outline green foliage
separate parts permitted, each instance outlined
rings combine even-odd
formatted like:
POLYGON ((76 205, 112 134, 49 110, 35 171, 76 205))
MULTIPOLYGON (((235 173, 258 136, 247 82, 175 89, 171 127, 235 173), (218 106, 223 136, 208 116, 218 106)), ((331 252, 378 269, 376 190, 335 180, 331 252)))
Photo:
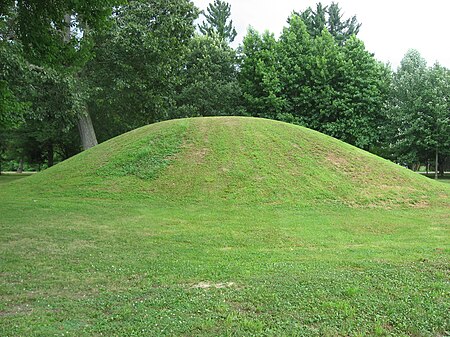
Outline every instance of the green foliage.
POLYGON ((23 112, 27 105, 18 101, 13 92, 9 89, 7 81, 0 80, 0 130, 8 129, 17 127, 23 120, 22 116, 23 112))
POLYGON ((100 139, 106 139, 143 125, 170 118, 175 106, 176 93, 182 79, 183 68, 190 40, 195 30, 194 21, 199 13, 190 1, 159 0, 157 1, 135 1, 116 9, 113 17, 114 23, 109 31, 96 37, 96 57, 89 65, 84 77, 88 79, 93 90, 90 108, 100 129, 100 139))
POLYGON ((18 97, 21 88, 25 87, 27 80, 27 66, 25 61, 21 56, 19 47, 11 43, 4 41, 0 41, 0 58, 2 61, 0 64, 0 132, 18 127, 23 121, 24 116, 29 106, 28 102, 22 97, 18 97))
MULTIPOLYGON (((295 14, 290 18, 278 41, 268 33, 262 36, 250 29, 243 42, 240 81, 247 111, 252 115, 281 120, 306 126, 366 149, 373 147, 379 142, 381 127, 385 120, 385 102, 388 97, 390 74, 386 67, 378 62, 365 48, 364 44, 354 36, 349 37, 343 46, 324 28, 319 35, 312 35, 305 24, 305 19, 295 14)), ((319 5, 318 10, 326 10, 319 5)))
POLYGON ((450 155, 450 70, 436 63, 428 72, 427 81, 427 87, 425 91, 426 103, 426 107, 430 114, 426 117, 422 117, 427 119, 427 125, 424 123, 422 130, 426 135, 424 140, 428 147, 431 148, 437 149, 442 153, 446 155, 450 155))
POLYGON ((172 117, 177 116, 181 117, 198 116, 233 115, 243 114, 240 100, 241 94, 239 84, 237 80, 238 72, 236 67, 237 61, 236 52, 231 48, 221 39, 216 36, 207 36, 196 36, 192 38, 189 44, 189 51, 186 56, 185 64, 180 87, 177 91, 179 92, 177 99, 177 111, 172 117))
POLYGON ((241 64, 239 76, 239 81, 243 92, 245 108, 250 115, 257 117, 264 117, 274 119, 280 119, 281 114, 284 113, 285 102, 281 95, 282 83, 280 82, 279 73, 277 47, 277 42, 273 34, 266 32, 261 36, 256 30, 250 29, 244 39, 241 51, 241 64))
POLYGON ((371 146, 375 145, 379 138, 379 127, 384 121, 384 103, 387 98, 389 85, 389 74, 385 66, 376 61, 372 55, 366 51, 363 43, 355 37, 351 37, 344 46, 338 45, 330 33, 324 29, 319 36, 313 37, 309 34, 306 26, 300 16, 294 15, 289 20, 289 26, 285 28, 279 40, 277 49, 278 71, 281 87, 280 100, 285 102, 284 112, 291 116, 295 122, 309 127, 363 148, 367 149, 371 146))
POLYGON ((357 35, 361 26, 358 22, 355 16, 345 20, 342 19, 341 9, 338 3, 333 3, 329 6, 323 6, 321 2, 317 3, 315 11, 310 7, 303 11, 295 14, 299 15, 302 20, 305 24, 309 33, 313 37, 320 36, 324 28, 326 28, 339 45, 343 45, 352 35, 357 35))
MULTIPOLYGON (((289 19, 289 26, 284 28, 279 41, 279 53, 280 75, 282 86, 282 95, 285 99, 287 105, 286 112, 298 117, 303 114, 309 113, 314 114, 310 109, 313 109, 314 102, 310 100, 314 95, 313 88, 309 85, 313 83, 312 72, 314 40, 309 34, 303 21, 298 16, 294 15, 289 19)), ((301 123, 307 125, 307 121, 302 120, 301 123)))
POLYGON ((434 158, 436 151, 445 155, 449 155, 450 114, 449 95, 450 81, 449 70, 437 65, 431 68, 427 67, 426 62, 417 50, 409 50, 403 59, 399 68, 396 73, 392 84, 389 117, 393 127, 390 133, 393 155, 397 160, 411 164, 421 161, 425 162, 429 159, 434 158))
POLYGON ((45 157, 49 167, 53 164, 54 151, 61 151, 61 158, 67 158, 68 154, 73 155, 79 151, 78 141, 69 135, 73 132, 80 109, 75 103, 82 99, 73 96, 80 95, 80 89, 75 86, 80 82, 74 80, 69 76, 58 73, 50 69, 32 67, 27 74, 29 87, 21 88, 21 94, 29 99, 29 107, 23 117, 23 123, 8 134, 10 146, 9 151, 9 157, 26 159, 30 163, 42 164, 45 157))
POLYGON ((24 0, 19 2, 11 1, 1 10, 0 15, 10 15, 11 11, 16 13, 17 26, 16 35, 23 44, 25 53, 32 63, 54 67, 80 67, 91 57, 89 51, 91 44, 91 32, 104 28, 111 13, 111 8, 121 2, 115 0, 91 1, 84 0, 78 1, 54 0, 24 0))
MULTIPOLYGON (((9 96, 8 101, 15 100, 19 103, 30 102, 31 107, 24 118, 26 123, 18 133, 36 139, 36 149, 42 138, 49 149, 49 166, 53 160, 53 143, 59 142, 79 118, 87 114, 85 103, 87 97, 84 84, 79 78, 79 71, 92 56, 92 33, 106 27, 111 13, 112 6, 120 2, 114 1, 47 1, 26 0, 22 1, 9 1, 0 8, 0 37, 3 49, 15 49, 13 53, 8 54, 8 62, 12 63, 14 53, 16 58, 22 60, 24 65, 15 76, 9 71, 6 79, 7 85, 2 86, 2 92, 9 96), (19 76, 22 80, 18 83, 19 76)), ((14 146, 20 148, 30 142, 16 137, 19 141, 14 146)), ((35 152, 34 149, 22 148, 19 152, 35 152)))
POLYGON ((381 135, 380 132, 382 126, 386 124, 386 111, 385 107, 389 94, 389 88, 391 80, 391 74, 388 68, 380 62, 375 59, 372 54, 367 51, 362 41, 353 36, 347 41, 342 50, 344 63, 341 69, 342 83, 338 84, 339 92, 336 100, 332 103, 341 105, 338 109, 342 115, 337 114, 336 123, 340 125, 336 134, 324 128, 323 131, 328 134, 334 135, 340 139, 362 148, 369 149, 379 143, 381 135))
POLYGON ((448 205, 450 185, 434 182, 346 144, 301 127, 261 119, 220 117, 169 121, 138 129, 99 145, 43 172, 17 181, 2 183, 0 190, 0 253, 2 257, 0 292, 0 331, 7 336, 59 335, 238 336, 372 336, 376 335, 413 336, 440 336, 449 331, 448 312, 448 205), (176 141, 176 134, 182 142, 175 155, 162 168, 160 159, 151 163, 159 173, 149 179, 138 178, 134 172, 100 171, 119 158, 139 159, 140 149, 160 158, 176 141), (349 202, 367 197, 366 202, 348 207, 336 200, 343 195, 349 202), (155 148, 150 150, 149 144, 156 139, 155 148), (416 197, 416 208, 408 206, 416 197), (435 202, 439 195, 447 201, 435 202))
POLYGON ((27 68, 27 64, 21 55, 21 51, 20 46, 5 40, 0 40, 0 60, 3 60, 0 64, 0 172, 3 168, 1 162, 8 158, 8 153, 18 145, 14 143, 15 138, 11 135, 24 124, 26 116, 30 113, 30 98, 24 95, 24 91, 29 91, 30 73, 27 68))
MULTIPOLYGON (((3 159, 7 158, 17 160, 21 158, 26 160, 31 164, 37 163, 42 164, 44 160, 44 153, 48 152, 48 165, 52 166, 53 156, 53 151, 67 152, 66 149, 73 147, 74 139, 68 136, 72 131, 77 119, 78 114, 83 110, 84 94, 80 81, 76 79, 69 73, 55 70, 46 66, 36 66, 25 60, 20 43, 16 41, 1 41, 0 46, 0 56, 4 62, 0 65, 0 90, 3 97, 0 106, 0 114, 1 146, 3 159)), ((67 151, 72 155, 80 149, 75 145, 75 150, 67 151)), ((67 158, 65 153, 61 158, 67 158)))
POLYGON ((214 0, 214 3, 210 3, 207 9, 207 13, 203 13, 205 17, 206 21, 199 25, 200 32, 206 35, 217 35, 221 39, 228 44, 229 43, 233 42, 237 34, 232 21, 230 18, 231 16, 231 8, 230 4, 224 1, 218 0, 214 0))

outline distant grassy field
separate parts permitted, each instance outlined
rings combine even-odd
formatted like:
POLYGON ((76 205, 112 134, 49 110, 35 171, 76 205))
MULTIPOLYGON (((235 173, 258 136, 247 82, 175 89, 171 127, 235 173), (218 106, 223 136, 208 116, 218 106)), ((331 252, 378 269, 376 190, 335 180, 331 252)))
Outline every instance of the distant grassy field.
POLYGON ((0 176, 0 184, 4 184, 30 176, 30 174, 25 173, 19 174, 15 174, 7 173, 9 174, 2 173, 0 176))
POLYGON ((449 186, 425 178, 318 134, 284 124, 257 120, 199 119, 154 125, 115 139, 40 174, 0 185, 1 288, 0 315, 0 336, 11 336, 253 336, 443 336, 449 333, 449 242, 450 214, 448 206, 449 186), (379 164, 369 173, 359 169, 372 161, 379 164), (327 155, 328 151, 341 154, 343 158, 327 155), (251 141, 255 134, 264 141, 251 141))
MULTIPOLYGON (((439 182, 446 183, 450 184, 450 173, 445 173, 444 177, 439 177, 438 180, 439 182)), ((425 176, 431 179, 434 179, 434 174, 422 174, 425 176)))

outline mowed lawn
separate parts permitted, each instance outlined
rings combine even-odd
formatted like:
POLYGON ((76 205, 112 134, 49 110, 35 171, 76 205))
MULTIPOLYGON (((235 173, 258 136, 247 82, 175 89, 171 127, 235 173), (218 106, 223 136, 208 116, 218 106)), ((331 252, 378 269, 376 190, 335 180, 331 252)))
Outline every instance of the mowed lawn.
POLYGON ((31 177, 0 184, 1 295, 0 308, 0 336, 346 336, 444 336, 449 334, 450 190, 448 184, 435 182, 373 155, 317 132, 289 124, 254 118, 221 117, 174 120, 150 125, 112 139, 31 177))
POLYGON ((0 193, 1 283, 0 336, 143 336, 220 336, 281 336, 285 335, 314 336, 443 336, 449 333, 449 210, 444 208, 367 209, 338 206, 317 207, 269 206, 224 206, 220 204, 180 205, 148 204, 144 201, 61 198, 32 198, 23 193, 7 197, 0 193))
POLYGON ((2 173, 0 176, 0 186, 4 184, 27 177, 31 174, 29 173, 24 173, 20 174, 12 173, 2 173))

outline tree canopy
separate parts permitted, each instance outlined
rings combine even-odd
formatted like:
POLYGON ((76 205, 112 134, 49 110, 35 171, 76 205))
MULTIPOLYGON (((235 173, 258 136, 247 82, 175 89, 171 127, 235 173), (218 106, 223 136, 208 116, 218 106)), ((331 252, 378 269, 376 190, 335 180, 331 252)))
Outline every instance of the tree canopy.
POLYGON ((207 9, 207 13, 204 13, 205 21, 199 26, 200 32, 206 35, 212 35, 216 34, 220 38, 229 43, 233 42, 237 35, 237 33, 233 25, 233 21, 230 19, 231 15, 231 8, 230 4, 224 1, 218 0, 214 0, 214 3, 210 3, 207 9))
POLYGON ((84 149, 96 145, 98 137, 102 141, 140 126, 171 118, 222 115, 244 115, 276 119, 306 126, 411 167, 424 163, 436 162, 441 172, 449 159, 449 70, 437 64, 430 68, 417 51, 409 51, 396 72, 379 62, 357 36, 361 25, 354 16, 346 19, 337 3, 326 6, 321 3, 292 14, 279 37, 267 31, 261 34, 251 27, 239 47, 234 49, 230 45, 236 37, 229 3, 219 0, 210 3, 200 26, 196 25, 200 12, 190 0, 136 0, 125 2, 119 0, 89 1, 12 0, 1 2, 0 10, 0 154, 48 165, 81 150, 75 137, 78 130, 84 149))
POLYGON ((333 3, 329 6, 325 6, 320 2, 316 4, 316 9, 309 7, 305 10, 300 12, 295 12, 295 14, 299 15, 302 20, 305 24, 310 36, 315 37, 320 35, 325 27, 331 35, 335 38, 339 45, 343 45, 345 41, 349 39, 353 35, 357 35, 361 26, 358 22, 356 16, 347 19, 343 19, 343 14, 341 14, 341 9, 338 3, 333 3))
POLYGON ((443 165, 450 152, 450 105, 449 101, 450 89, 450 71, 438 64, 428 68, 425 60, 417 50, 409 50, 401 62, 400 66, 394 76, 392 85, 390 107, 390 119, 395 128, 392 129, 391 141, 393 154, 399 160, 410 164, 426 162, 433 158, 437 164, 435 168, 439 168, 439 161, 443 165))

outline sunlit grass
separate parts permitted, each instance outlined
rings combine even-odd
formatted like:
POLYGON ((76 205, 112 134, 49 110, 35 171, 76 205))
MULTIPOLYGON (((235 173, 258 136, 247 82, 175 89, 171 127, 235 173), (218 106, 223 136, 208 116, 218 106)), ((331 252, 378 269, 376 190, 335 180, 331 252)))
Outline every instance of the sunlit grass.
MULTIPOLYGON (((448 196, 448 186, 402 171, 382 177, 384 161, 371 172, 378 180, 356 175, 355 167, 362 167, 375 158, 369 155, 364 163, 355 162, 359 152, 318 136, 324 143, 311 142, 309 134, 282 133, 282 124, 244 127, 240 124, 191 125, 183 120, 178 128, 183 141, 170 137, 166 146, 144 150, 160 159, 153 162, 157 170, 140 163, 151 175, 137 178, 132 168, 125 174, 107 171, 113 162, 125 164, 110 151, 133 148, 133 135, 149 144, 156 138, 142 130, 108 143, 41 174, 0 185, 1 294, 0 309, 0 336, 98 335, 157 336, 279 336, 292 335, 315 336, 444 336, 449 330, 449 293, 448 274, 450 217, 445 201, 448 196), (428 203, 411 204, 403 190, 388 190, 396 184, 396 178, 412 184, 409 189, 419 201, 431 191, 439 193, 428 203), (312 169, 306 166, 326 163, 319 157, 334 146, 333 164, 312 169), (290 139, 303 148, 302 152, 285 152, 293 148, 290 139), (353 183, 378 185, 380 191, 353 183), (338 176, 335 194, 326 188, 334 185, 338 176), (385 201, 377 203, 376 192, 385 201), (296 159, 303 170, 296 169, 296 159), (334 172, 333 165, 341 166, 334 172)), ((119 154, 133 165, 132 151, 119 154)), ((164 124, 155 126, 162 132, 164 124)))

